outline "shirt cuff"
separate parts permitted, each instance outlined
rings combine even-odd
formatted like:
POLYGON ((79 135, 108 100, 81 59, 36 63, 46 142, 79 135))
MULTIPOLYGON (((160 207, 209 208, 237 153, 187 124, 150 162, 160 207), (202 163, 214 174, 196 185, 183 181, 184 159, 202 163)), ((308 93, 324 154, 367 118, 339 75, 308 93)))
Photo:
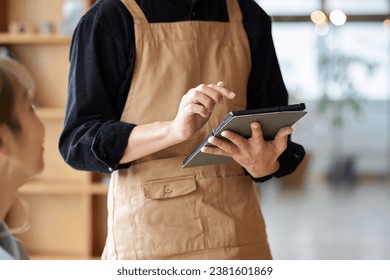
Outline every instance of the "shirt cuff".
POLYGON ((130 163, 122 164, 119 163, 121 159, 128 144, 128 140, 131 132, 136 125, 123 122, 116 122, 114 123, 106 124, 101 127, 98 132, 92 144, 91 149, 97 159, 107 166, 107 171, 110 173, 116 170, 124 168, 128 168, 131 164, 130 163))
POLYGON ((263 177, 257 178, 252 178, 257 182, 264 182, 274 177, 279 178, 287 175, 292 173, 298 166, 301 163, 305 156, 305 151, 302 145, 292 142, 288 142, 288 147, 278 158, 280 166, 278 170, 274 173, 263 177))

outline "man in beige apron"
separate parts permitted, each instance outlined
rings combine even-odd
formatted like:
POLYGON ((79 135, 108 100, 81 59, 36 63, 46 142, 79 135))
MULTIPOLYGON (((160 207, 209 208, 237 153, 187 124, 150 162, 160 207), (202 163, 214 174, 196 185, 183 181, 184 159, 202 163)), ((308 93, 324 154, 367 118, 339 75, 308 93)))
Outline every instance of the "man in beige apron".
POLYGON ((251 66, 249 44, 242 22, 242 16, 237 0, 227 0, 229 22, 188 21, 168 23, 149 23, 135 0, 122 0, 134 18, 136 45, 136 64, 128 97, 121 120, 139 125, 162 121, 174 120, 184 93, 200 84, 213 84, 224 80, 224 86, 236 93, 235 98, 215 107, 208 122, 188 140, 143 157, 133 162, 130 168, 116 171, 112 174, 108 197, 108 234, 103 259, 267 259, 271 258, 263 219, 255 186, 250 176, 245 175, 243 168, 237 163, 182 169, 182 161, 191 151, 225 115, 228 111, 245 109, 247 82, 251 66))

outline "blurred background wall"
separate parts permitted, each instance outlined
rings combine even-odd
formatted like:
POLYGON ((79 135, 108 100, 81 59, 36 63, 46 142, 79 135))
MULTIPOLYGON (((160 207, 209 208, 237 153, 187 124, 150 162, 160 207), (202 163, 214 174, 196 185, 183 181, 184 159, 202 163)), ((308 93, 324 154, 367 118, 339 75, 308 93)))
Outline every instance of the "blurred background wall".
POLYGON ((275 259, 390 259, 390 0, 256 0, 272 18, 274 42, 283 76, 290 95, 290 103, 306 102, 308 115, 294 126, 293 140, 304 145, 307 152, 306 160, 295 173, 287 178, 269 181, 258 187, 268 229, 269 239, 275 259))

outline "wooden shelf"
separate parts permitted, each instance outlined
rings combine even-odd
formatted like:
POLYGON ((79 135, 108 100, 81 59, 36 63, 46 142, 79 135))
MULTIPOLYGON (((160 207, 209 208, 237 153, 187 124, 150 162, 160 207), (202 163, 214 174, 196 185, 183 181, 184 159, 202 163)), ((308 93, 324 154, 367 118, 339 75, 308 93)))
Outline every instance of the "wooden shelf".
MULTIPOLYGON (((51 22, 57 31, 62 22, 63 0, 0 0, 0 46, 5 46, 30 72, 36 84, 36 92, 34 100, 36 106, 35 110, 45 126, 44 152, 43 153, 45 166, 41 173, 36 176, 19 190, 19 195, 26 203, 15 203, 7 215, 6 223, 13 227, 22 224, 26 218, 31 226, 29 230, 18 235, 30 255, 31 259, 40 259, 44 260, 55 259, 99 259, 104 247, 107 231, 107 209, 106 198, 108 187, 103 184, 106 180, 100 175, 90 172, 75 170, 65 163, 58 149, 58 143, 63 127, 67 97, 69 67, 69 50, 72 37, 54 33, 50 34, 36 33, 13 33, 6 30, 13 30, 10 25, 14 22, 23 22, 31 25, 33 30, 39 30, 40 23, 51 22)), ((87 9, 93 4, 95 0, 84 0, 87 9)))
POLYGON ((55 255, 57 254, 49 255, 50 254, 44 255, 37 254, 37 255, 31 254, 33 255, 29 255, 30 259, 33 260, 76 260, 99 260, 101 259, 100 256, 89 256, 71 255, 55 255))
POLYGON ((108 190, 108 186, 96 183, 91 186, 92 193, 96 195, 103 195, 103 196, 107 195, 108 190))
POLYGON ((71 40, 71 36, 66 36, 55 34, 15 34, 3 32, 0 35, 0 44, 7 45, 5 44, 22 45, 43 45, 41 44, 48 45, 66 45, 70 44, 71 40))
POLYGON ((48 120, 61 120, 64 118, 65 112, 65 108, 58 108, 54 107, 50 108, 46 108, 38 107, 39 108, 35 108, 35 110, 38 116, 43 119, 48 120))
POLYGON ((19 191, 19 193, 29 195, 53 194, 54 195, 71 195, 80 194, 101 195, 106 195, 108 189, 106 186, 99 184, 92 184, 84 186, 76 184, 45 181, 35 180, 37 181, 32 181, 24 185, 19 191))

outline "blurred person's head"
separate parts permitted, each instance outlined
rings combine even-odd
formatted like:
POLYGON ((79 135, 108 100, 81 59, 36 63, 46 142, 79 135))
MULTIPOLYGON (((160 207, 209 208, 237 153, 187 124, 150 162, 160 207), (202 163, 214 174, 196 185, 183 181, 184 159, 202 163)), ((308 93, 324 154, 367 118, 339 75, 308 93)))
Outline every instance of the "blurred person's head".
POLYGON ((2 220, 12 202, 18 188, 34 175, 43 170, 43 151, 44 129, 43 124, 34 112, 32 97, 35 90, 35 86, 33 80, 25 67, 19 63, 9 58, 0 57, 0 174, 1 178, 0 183, 0 220, 2 220))

